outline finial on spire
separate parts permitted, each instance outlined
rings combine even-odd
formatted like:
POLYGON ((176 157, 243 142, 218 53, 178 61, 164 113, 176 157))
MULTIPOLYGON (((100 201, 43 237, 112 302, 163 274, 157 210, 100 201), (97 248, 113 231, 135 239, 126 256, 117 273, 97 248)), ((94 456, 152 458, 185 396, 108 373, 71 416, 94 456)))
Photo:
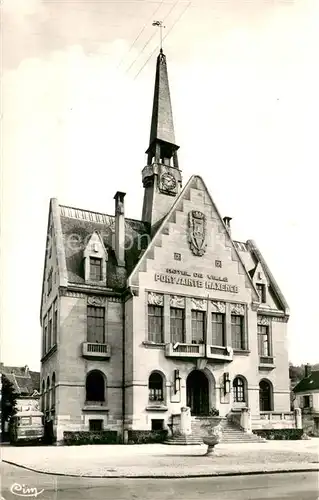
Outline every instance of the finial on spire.
POLYGON ((153 21, 152 26, 156 26, 160 28, 160 54, 163 54, 163 42, 162 29, 167 27, 163 25, 163 21, 153 21))

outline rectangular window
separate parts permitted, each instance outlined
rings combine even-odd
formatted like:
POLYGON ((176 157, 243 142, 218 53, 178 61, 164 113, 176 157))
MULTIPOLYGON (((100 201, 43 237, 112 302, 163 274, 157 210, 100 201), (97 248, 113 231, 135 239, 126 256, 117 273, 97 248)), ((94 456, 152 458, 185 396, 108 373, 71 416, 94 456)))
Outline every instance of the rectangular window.
POLYGON ((51 269, 48 274, 47 283, 47 292, 48 296, 49 296, 52 290, 52 273, 53 273, 52 269, 51 269))
POLYGON ((87 336, 88 342, 95 343, 105 343, 105 308, 103 307, 88 306, 87 313, 87 336))
MULTIPOLYGON (((43 331, 43 357, 46 354, 47 350, 47 325, 45 324, 43 331)), ((46 322, 46 319, 45 320, 46 322)))
POLYGON ((52 307, 49 311, 49 316, 48 314, 49 319, 48 324, 48 350, 50 350, 52 346, 52 307))
POLYGON ((232 347, 235 349, 241 350, 245 349, 244 328, 244 316, 240 315, 231 315, 231 323, 232 343, 232 347))
POLYGON ((101 419, 90 419, 89 422, 89 430, 93 432, 98 432, 103 430, 103 420, 101 419))
POLYGON ((258 325, 257 327, 258 339, 258 351, 260 356, 271 356, 270 352, 269 333, 269 329, 268 325, 258 325))
POLYGON ((170 328, 171 342, 174 344, 178 342, 180 343, 184 343, 184 322, 185 324, 184 317, 185 317, 184 313, 184 309, 176 308, 170 308, 170 328))
POLYGON ((261 303, 265 303, 266 301, 266 288, 264 284, 257 283, 256 285, 257 291, 260 297, 261 303))
POLYGON ((306 408, 310 408, 310 396, 308 395, 306 396, 304 396, 303 399, 303 407, 306 408))
POLYGON ((192 310, 192 343, 197 344, 199 344, 204 343, 205 327, 205 313, 202 311, 192 310))
POLYGON ((94 281, 101 281, 102 279, 102 260, 103 259, 90 257, 90 279, 94 281))
POLYGON ((55 300, 53 307, 53 334, 52 332, 53 338, 53 345, 56 345, 57 343, 57 327, 58 317, 57 304, 57 300, 55 300))
POLYGON ((225 346, 225 315, 220 313, 212 313, 212 344, 218 346, 225 346))
POLYGON ((148 340, 152 342, 159 343, 163 343, 163 307, 159 306, 149 305, 148 308, 148 340))
POLYGON ((163 430, 164 426, 164 420, 162 419, 152 419, 151 422, 151 429, 152 431, 156 431, 163 430))

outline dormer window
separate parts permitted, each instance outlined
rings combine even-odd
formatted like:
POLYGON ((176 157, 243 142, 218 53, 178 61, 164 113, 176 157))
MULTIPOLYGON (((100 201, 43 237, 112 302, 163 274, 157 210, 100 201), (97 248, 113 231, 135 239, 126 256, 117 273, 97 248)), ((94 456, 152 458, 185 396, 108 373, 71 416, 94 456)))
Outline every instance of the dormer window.
POLYGON ((94 231, 89 239, 89 240, 83 254, 84 262, 84 273, 85 281, 89 284, 94 285, 98 284, 99 286, 104 285, 105 287, 107 280, 107 267, 108 255, 105 247, 102 238, 98 232, 94 231))
POLYGON ((256 285, 257 291, 259 295, 261 302, 262 303, 266 303, 266 288, 265 284, 257 283, 256 285))
POLYGON ((103 279, 102 266, 102 259, 100 258, 90 257, 90 280, 95 281, 100 281, 103 279))

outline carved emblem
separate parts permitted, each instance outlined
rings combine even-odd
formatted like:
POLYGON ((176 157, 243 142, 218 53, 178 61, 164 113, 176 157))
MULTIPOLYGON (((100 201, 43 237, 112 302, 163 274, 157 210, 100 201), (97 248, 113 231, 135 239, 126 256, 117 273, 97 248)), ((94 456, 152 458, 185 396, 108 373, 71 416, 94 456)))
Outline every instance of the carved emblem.
POLYGON ((205 254, 207 244, 205 240, 206 240, 206 216, 202 212, 198 211, 189 211, 189 240, 190 248, 193 254, 197 256, 201 256, 205 254))
POLYGON ((223 302, 211 302, 213 310, 214 308, 216 312, 225 314, 226 310, 226 304, 223 302))
POLYGON ((89 296, 87 301, 88 305, 99 306, 104 306, 106 301, 105 297, 95 296, 89 296))
POLYGON ((238 315, 244 315, 245 313, 245 309, 244 305, 240 304, 231 304, 231 314, 238 315))
POLYGON ((163 306, 164 304, 164 296, 161 294, 156 293, 152 292, 149 292, 148 295, 148 304, 158 306, 163 306))
POLYGON ((258 325, 269 325, 271 321, 269 317, 263 316, 257 316, 257 321, 258 325))
POLYGON ((202 310, 202 311, 206 310, 206 300, 193 298, 191 300, 191 305, 192 309, 198 310, 202 310))
POLYGON ((185 308, 185 299, 184 297, 176 296, 170 296, 170 306, 172 307, 181 308, 185 308))

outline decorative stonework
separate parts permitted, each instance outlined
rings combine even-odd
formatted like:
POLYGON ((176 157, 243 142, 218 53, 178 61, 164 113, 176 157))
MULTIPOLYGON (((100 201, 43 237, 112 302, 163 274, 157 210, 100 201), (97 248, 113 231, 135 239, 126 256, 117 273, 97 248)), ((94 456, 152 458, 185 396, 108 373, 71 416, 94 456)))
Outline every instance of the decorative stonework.
POLYGON ((212 301, 211 303, 213 312, 217 312, 220 313, 225 314, 226 310, 226 304, 223 302, 218 302, 212 301))
POLYGON ((106 299, 105 297, 97 296, 89 296, 87 301, 88 305, 99 306, 101 306, 100 307, 105 305, 106 299))
POLYGON ((185 298, 180 296, 170 296, 170 307, 181 308, 185 308, 185 298))
POLYGON ((148 304, 158 306, 163 306, 164 304, 164 295, 153 292, 149 292, 148 295, 148 304))
POLYGON ((197 310, 205 311, 207 308, 207 301, 203 299, 201 299, 191 298, 191 305, 192 309, 197 310))
POLYGON ((122 301, 123 300, 119 297, 108 297, 107 301, 108 299, 108 303, 109 302, 121 303, 122 301))
POLYGON ((270 325, 271 321, 271 318, 266 316, 257 316, 257 321, 258 325, 270 325))
POLYGON ((63 289, 60 289, 60 294, 61 296, 65 296, 75 298, 85 298, 86 296, 86 294, 78 292, 75 292, 63 289))
POLYGON ((231 304, 231 314, 238 315, 244 315, 245 313, 245 306, 241 304, 231 304))
POLYGON ((202 212, 194 210, 189 212, 188 217, 189 242, 190 248, 193 254, 197 256, 201 256, 205 253, 207 245, 206 240, 206 216, 202 212))

